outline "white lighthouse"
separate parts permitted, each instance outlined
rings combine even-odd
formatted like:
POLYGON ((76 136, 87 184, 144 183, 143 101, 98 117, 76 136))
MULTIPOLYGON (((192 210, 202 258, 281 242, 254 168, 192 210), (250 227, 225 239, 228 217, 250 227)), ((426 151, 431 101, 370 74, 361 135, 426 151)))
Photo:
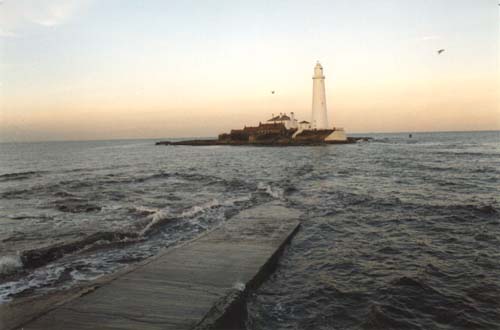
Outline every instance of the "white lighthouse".
POLYGON ((313 84, 312 116, 311 121, 311 125, 313 129, 329 129, 328 121, 327 116, 326 101, 325 88, 325 77, 323 74, 323 68, 318 61, 314 69, 313 84))

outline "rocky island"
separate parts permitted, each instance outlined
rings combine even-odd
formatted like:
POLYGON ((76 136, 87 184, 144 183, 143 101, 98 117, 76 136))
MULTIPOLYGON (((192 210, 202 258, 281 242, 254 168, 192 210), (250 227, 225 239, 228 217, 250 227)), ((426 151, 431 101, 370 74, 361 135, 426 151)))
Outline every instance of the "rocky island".
MULTIPOLYGON (((325 89, 325 78, 322 65, 318 62, 314 68, 313 83, 312 113, 310 121, 298 121, 292 111, 289 115, 282 113, 276 116, 273 114, 270 119, 263 123, 261 121, 258 126, 245 127, 242 129, 234 129, 227 133, 220 134, 217 139, 207 140, 163 141, 157 142, 156 145, 182 145, 199 146, 222 145, 245 145, 268 146, 294 146, 355 143, 359 141, 366 141, 370 139, 365 137, 347 137, 343 128, 333 127, 328 124, 325 89)), ((272 90, 272 94, 276 93, 272 90)))
POLYGON ((164 141, 156 142, 156 145, 179 145, 200 146, 223 145, 241 146, 242 145, 267 146, 302 146, 311 145, 342 144, 355 143, 359 141, 366 141, 371 138, 365 137, 345 137, 345 132, 341 129, 312 129, 300 130, 296 128, 287 129, 284 123, 261 123, 257 127, 245 127, 242 129, 234 129, 227 133, 220 134, 217 139, 202 139, 178 141, 164 141))

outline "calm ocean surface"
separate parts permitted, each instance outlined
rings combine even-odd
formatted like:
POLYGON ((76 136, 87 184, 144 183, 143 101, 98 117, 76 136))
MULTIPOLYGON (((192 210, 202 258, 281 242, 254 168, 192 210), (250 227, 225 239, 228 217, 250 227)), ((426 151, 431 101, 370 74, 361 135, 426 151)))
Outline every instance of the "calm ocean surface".
POLYGON ((304 213, 301 229, 285 252, 276 271, 248 301, 248 329, 500 329, 500 132, 475 132, 471 133, 419 133, 409 139, 407 134, 373 134, 374 142, 316 147, 203 147, 157 146, 150 140, 80 142, 0 143, 0 303, 67 287, 96 278, 158 253, 162 249, 192 238, 225 221, 243 209, 277 200, 304 213))

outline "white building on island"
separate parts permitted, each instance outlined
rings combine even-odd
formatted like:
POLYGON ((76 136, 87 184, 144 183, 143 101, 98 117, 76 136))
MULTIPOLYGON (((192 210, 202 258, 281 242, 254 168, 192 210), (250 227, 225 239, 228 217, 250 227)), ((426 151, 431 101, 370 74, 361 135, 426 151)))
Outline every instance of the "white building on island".
MULTIPOLYGON (((276 116, 273 113, 271 117, 265 124, 258 124, 263 126, 270 125, 283 124, 287 130, 293 129, 296 130, 291 138, 294 138, 305 131, 322 131, 317 134, 328 134, 324 140, 332 142, 339 141, 347 141, 347 138, 344 129, 329 125, 326 103, 325 78, 321 64, 317 62, 314 68, 313 83, 313 91, 312 104, 311 121, 298 121, 292 111, 289 116, 285 113, 281 113, 276 116)), ((245 129, 250 130, 250 128, 245 129)))
POLYGON ((300 130, 307 130, 312 128, 311 125, 311 123, 307 121, 301 121, 300 123, 299 121, 298 128, 300 130))
POLYGON ((267 121, 269 123, 280 123, 284 124, 287 129, 295 129, 299 127, 298 122, 295 118, 294 112, 291 112, 289 117, 286 113, 281 113, 277 116, 274 116, 274 114, 272 114, 272 118, 267 121))
POLYGON ((314 69, 313 82, 313 91, 312 110, 311 123, 313 129, 330 129, 330 126, 328 124, 326 104, 325 85, 325 77, 323 74, 323 68, 318 61, 314 69))
POLYGON ((316 130, 333 129, 333 132, 329 136, 325 138, 325 141, 346 141, 347 137, 343 128, 334 127, 329 125, 328 120, 326 103, 325 82, 325 77, 323 73, 323 68, 318 61, 314 69, 313 82, 313 96, 312 105, 311 128, 316 130))

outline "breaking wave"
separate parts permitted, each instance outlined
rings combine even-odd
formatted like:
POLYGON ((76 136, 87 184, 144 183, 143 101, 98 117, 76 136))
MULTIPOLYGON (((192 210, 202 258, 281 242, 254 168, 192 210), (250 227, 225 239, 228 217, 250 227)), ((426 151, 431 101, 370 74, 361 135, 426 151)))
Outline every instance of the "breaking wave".
MULTIPOLYGON (((116 244, 129 244, 143 239, 147 236, 154 234, 164 225, 172 221, 193 218, 210 211, 233 206, 236 204, 246 202, 250 200, 252 196, 249 195, 220 201, 215 199, 206 202, 202 204, 193 206, 178 213, 173 212, 169 207, 160 209, 141 206, 134 207, 131 211, 135 214, 145 216, 137 222, 130 226, 125 231, 111 232, 100 232, 89 235, 81 239, 29 250, 22 252, 20 258, 17 259, 20 265, 30 269, 40 267, 66 256, 83 250, 86 251, 90 249, 109 247, 116 244)), ((0 273, 0 275, 7 274, 7 270, 12 268, 16 264, 13 259, 5 259, 5 270, 0 273)))
POLYGON ((155 209, 150 209, 142 207, 138 207, 140 211, 141 209, 143 213, 147 214, 147 219, 148 221, 146 225, 140 232, 141 235, 145 235, 151 232, 151 230, 175 218, 169 208, 159 209, 153 210, 155 209))
POLYGON ((277 199, 283 199, 285 193, 283 188, 275 186, 271 186, 270 184, 259 182, 258 184, 258 188, 259 190, 264 192, 270 196, 277 199))
POLYGON ((0 257, 0 276, 4 276, 13 274, 20 270, 23 266, 22 262, 20 258, 16 256, 2 256, 4 257, 0 257))

